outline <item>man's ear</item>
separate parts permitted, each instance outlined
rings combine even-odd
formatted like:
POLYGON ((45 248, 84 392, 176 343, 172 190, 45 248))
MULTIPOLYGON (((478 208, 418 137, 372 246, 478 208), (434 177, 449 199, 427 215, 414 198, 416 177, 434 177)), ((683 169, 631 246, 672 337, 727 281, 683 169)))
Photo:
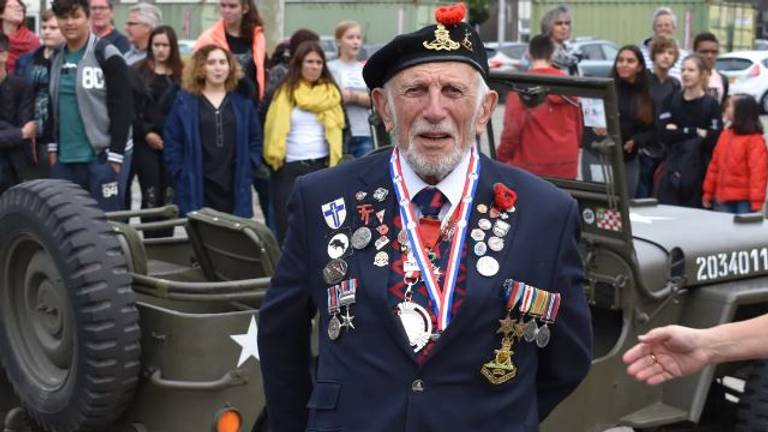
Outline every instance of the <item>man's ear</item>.
POLYGON ((475 126, 476 130, 476 134, 480 135, 484 133, 487 123, 489 122, 498 102, 498 93, 491 89, 486 95, 480 107, 480 111, 475 126))
POLYGON ((391 113, 389 107, 389 102, 384 89, 379 87, 374 89, 371 94, 376 111, 382 120, 384 124, 386 131, 390 132, 394 123, 391 117, 391 113))

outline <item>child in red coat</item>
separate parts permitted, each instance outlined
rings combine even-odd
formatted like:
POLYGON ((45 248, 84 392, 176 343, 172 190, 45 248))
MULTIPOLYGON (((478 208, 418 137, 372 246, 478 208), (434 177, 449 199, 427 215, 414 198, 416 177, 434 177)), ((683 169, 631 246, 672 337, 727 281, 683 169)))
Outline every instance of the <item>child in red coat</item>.
POLYGON ((735 95, 727 102, 724 117, 731 125, 720 135, 707 171, 703 187, 703 205, 719 211, 739 214, 760 211, 764 204, 768 174, 768 152, 763 136, 763 130, 759 117, 760 108, 752 97, 745 95, 735 95))

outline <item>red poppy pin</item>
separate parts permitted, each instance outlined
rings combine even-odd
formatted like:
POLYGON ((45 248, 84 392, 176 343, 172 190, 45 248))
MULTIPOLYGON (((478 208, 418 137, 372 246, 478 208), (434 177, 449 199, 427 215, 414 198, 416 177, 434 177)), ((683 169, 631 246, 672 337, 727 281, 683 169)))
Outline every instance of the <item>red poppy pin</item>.
POLYGON ((517 200, 517 196, 516 192, 505 185, 501 183, 495 183, 493 187, 494 197, 493 205, 500 211, 511 211, 515 206, 517 200))

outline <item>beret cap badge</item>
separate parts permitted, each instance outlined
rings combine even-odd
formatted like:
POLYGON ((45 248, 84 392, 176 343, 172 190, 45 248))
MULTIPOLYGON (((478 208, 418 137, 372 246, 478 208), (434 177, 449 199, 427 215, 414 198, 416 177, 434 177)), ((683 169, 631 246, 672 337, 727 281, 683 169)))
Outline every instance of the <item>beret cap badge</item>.
MULTIPOLYGON (((438 51, 444 50, 448 51, 452 51, 460 49, 462 44, 451 39, 449 30, 445 27, 455 25, 461 22, 464 18, 466 11, 463 3, 459 3, 454 5, 438 7, 435 11, 435 17, 438 24, 434 32, 435 39, 430 42, 424 40, 423 45, 426 49, 438 51)), ((466 48, 468 42, 470 43, 468 48, 471 52, 471 43, 466 36, 463 42, 466 48)))
POLYGON ((435 23, 410 33, 401 34, 385 45, 370 57, 363 68, 363 78, 370 89, 381 87, 390 79, 401 71, 424 63, 445 62, 458 62, 468 64, 479 72, 485 80, 489 72, 487 54, 480 37, 469 24, 463 21, 467 14, 465 5, 461 3, 437 8, 435 12, 435 23))

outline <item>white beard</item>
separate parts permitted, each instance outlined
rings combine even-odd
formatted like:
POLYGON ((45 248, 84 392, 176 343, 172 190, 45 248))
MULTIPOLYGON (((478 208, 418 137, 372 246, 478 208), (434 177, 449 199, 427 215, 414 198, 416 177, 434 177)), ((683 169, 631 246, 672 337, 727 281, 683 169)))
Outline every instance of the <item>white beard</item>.
MULTIPOLYGON (((446 124, 442 124, 432 125, 422 121, 415 123, 412 127, 408 139, 408 145, 406 149, 399 145, 399 138, 400 134, 399 125, 395 118, 393 127, 390 133, 391 140, 396 146, 400 148, 401 153, 411 168, 419 177, 424 178, 431 177, 440 181, 450 174, 459 164, 470 148, 473 143, 473 137, 469 137, 460 145, 454 146, 452 150, 442 158, 438 160, 431 160, 418 150, 414 143, 414 139, 418 134, 426 132, 438 132, 447 133, 457 138, 458 132, 454 128, 446 124)), ((469 124, 474 124, 474 117, 469 124)))

